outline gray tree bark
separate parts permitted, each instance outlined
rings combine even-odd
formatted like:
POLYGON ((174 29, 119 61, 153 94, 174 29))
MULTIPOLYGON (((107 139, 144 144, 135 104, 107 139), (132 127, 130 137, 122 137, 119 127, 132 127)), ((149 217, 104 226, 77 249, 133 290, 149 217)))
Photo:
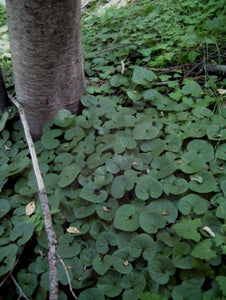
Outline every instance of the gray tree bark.
POLYGON ((81 6, 81 0, 6 0, 6 6, 9 29, 14 81, 17 99, 19 103, 23 106, 33 138, 38 139, 41 135, 43 126, 46 121, 52 118, 58 110, 64 108, 69 109, 72 113, 77 113, 81 96, 85 90, 85 83, 81 45, 81 24, 80 20, 81 6))
POLYGON ((4 108, 9 104, 9 100, 7 92, 5 85, 4 79, 1 68, 0 66, 0 115, 2 115, 4 108))

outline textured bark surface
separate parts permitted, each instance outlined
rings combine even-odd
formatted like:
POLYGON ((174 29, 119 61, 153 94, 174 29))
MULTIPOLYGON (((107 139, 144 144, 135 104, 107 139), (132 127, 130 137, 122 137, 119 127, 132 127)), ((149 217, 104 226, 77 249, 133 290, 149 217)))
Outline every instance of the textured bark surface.
POLYGON ((2 114, 5 107, 9 104, 9 100, 7 92, 5 85, 5 84, 1 68, 0 66, 0 115, 2 114))
POLYGON ((81 6, 81 0, 75 0, 7 0, 6 5, 8 20, 14 77, 17 99, 23 106, 33 138, 40 138, 42 127, 47 120, 51 119, 59 109, 66 108, 72 112, 77 113, 80 98, 85 90, 85 81, 83 69, 83 62, 81 48, 80 14, 81 6))

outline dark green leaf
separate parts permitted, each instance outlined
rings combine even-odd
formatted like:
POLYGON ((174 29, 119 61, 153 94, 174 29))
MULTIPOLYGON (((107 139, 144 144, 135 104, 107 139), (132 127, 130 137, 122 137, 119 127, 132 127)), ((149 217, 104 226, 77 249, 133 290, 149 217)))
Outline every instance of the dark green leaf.
POLYGON ((156 282, 160 284, 166 284, 169 280, 170 276, 174 274, 176 269, 172 262, 169 258, 160 255, 156 255, 155 257, 150 259, 148 262, 148 269, 150 277, 156 282))
POLYGON ((136 66, 135 65, 134 71, 132 77, 132 81, 138 84, 143 84, 143 85, 149 82, 151 82, 155 80, 157 78, 154 72, 150 70, 148 70, 142 67, 136 66))
POLYGON ((202 221, 198 218, 199 219, 189 220, 184 220, 181 222, 174 224, 172 227, 178 235, 186 239, 189 239, 199 242, 201 237, 198 231, 198 227, 199 229, 202 225, 202 221))
POLYGON ((60 143, 60 141, 55 137, 59 137, 62 133, 62 130, 60 129, 51 129, 53 130, 49 130, 45 131, 41 138, 41 141, 43 145, 46 149, 53 149, 57 148, 57 147, 60 143))
POLYGON ((69 185, 74 182, 76 178, 81 170, 81 168, 75 163, 73 163, 68 166, 66 166, 60 174, 60 180, 58 182, 59 187, 65 187, 69 185))
POLYGON ((202 287, 204 280, 204 278, 194 278, 186 280, 185 280, 179 285, 173 288, 172 295, 173 300, 198 300, 202 299, 201 287, 202 287))
POLYGON ((115 177, 112 183, 111 188, 111 195, 117 199, 119 199, 123 197, 126 191, 128 191, 132 189, 134 184, 129 178, 124 175, 120 175, 120 176, 115 177))
POLYGON ((196 213, 197 215, 202 214, 206 212, 208 208, 208 202, 198 195, 194 194, 188 194, 179 200, 178 207, 180 211, 183 215, 187 215, 191 213, 192 211, 196 213))
POLYGON ((10 210, 10 206, 9 201, 8 201, 5 199, 0 199, 0 218, 1 218, 6 215, 9 211, 10 210))
POLYGON ((203 169, 205 165, 205 161, 201 155, 194 152, 187 152, 183 154, 181 158, 182 163, 180 165, 180 169, 185 173, 191 174, 203 169))
POLYGON ((59 110, 56 114, 53 119, 53 124, 54 124, 60 127, 67 127, 71 125, 74 121, 74 117, 69 110, 63 109, 61 110, 59 110))
POLYGON ((18 249, 17 245, 13 244, 11 244, 9 245, 0 247, 0 263, 1 261, 0 268, 0 276, 1 276, 7 273, 12 269, 13 269, 16 259, 16 254, 18 249))
POLYGON ((220 275, 216 277, 216 281, 218 282, 223 295, 226 296, 226 276, 222 276, 220 275))
POLYGON ((150 175, 157 179, 166 177, 173 173, 177 168, 176 163, 169 157, 164 156, 160 156, 155 158, 154 158, 152 162, 151 163, 151 168, 150 175))
POLYGON ((162 127, 162 124, 156 120, 153 126, 153 122, 147 121, 136 125, 132 133, 135 140, 147 140, 152 139, 158 136, 162 127))
POLYGON ((113 232, 102 232, 97 238, 96 243, 96 247, 97 251, 101 254, 105 254, 108 253, 109 249, 109 245, 111 246, 115 246, 117 243, 117 235, 113 232))
POLYGON ((113 253, 112 256, 112 262, 113 266, 119 273, 123 274, 127 274, 131 273, 133 268, 131 262, 130 263, 130 258, 129 251, 126 249, 121 249, 123 250, 118 250, 113 253))
POLYGON ((33 294, 34 291, 38 284, 38 281, 36 275, 32 274, 31 274, 25 270, 22 270, 18 273, 17 278, 21 288, 26 296, 29 297, 33 294))
POLYGON ((82 199, 78 198, 73 201, 73 207, 74 213, 77 219, 81 219, 92 215, 95 212, 96 208, 95 204, 89 204, 91 203, 82 199))
POLYGON ((96 211, 99 217, 104 220, 109 221, 111 221, 113 219, 118 208, 118 201, 116 199, 112 198, 111 198, 107 201, 109 202, 104 202, 96 206, 96 211))
POLYGON ((138 229, 139 227, 139 216, 137 211, 135 207, 131 205, 127 204, 120 206, 116 213, 114 221, 114 227, 120 230, 129 231, 134 231, 138 229))
POLYGON ((202 92, 201 86, 196 82, 192 80, 186 79, 185 84, 182 89, 183 94, 187 95, 191 95, 195 97, 196 98, 200 97, 202 92))
POLYGON ((83 105, 87 107, 92 106, 96 106, 98 103, 97 99, 93 95, 87 94, 85 96, 84 94, 81 98, 81 101, 83 105))
MULTIPOLYGON (((188 143, 187 148, 189 152, 194 152, 199 155, 201 155, 205 162, 209 162, 209 161, 213 160, 214 156, 214 150, 212 145, 207 141, 196 139, 188 143)), ((196 162, 197 164, 197 161, 196 162)))
POLYGON ((142 253, 144 259, 147 260, 155 256, 156 252, 157 249, 156 244, 150 235, 143 233, 144 234, 139 234, 132 238, 131 242, 129 246, 129 250, 131 257, 135 258, 139 257, 142 253))
POLYGON ((123 295, 123 299, 131 299, 131 297, 129 298, 127 298, 130 293, 132 295, 132 297, 136 296, 144 290, 146 283, 145 276, 141 273, 134 272, 124 275, 121 281, 121 286, 126 290, 123 295), (131 292, 129 293, 127 292, 131 292))
POLYGON ((105 276, 101 276, 98 281, 97 284, 98 289, 102 291, 106 296, 113 298, 117 296, 121 293, 122 289, 121 284, 121 276, 118 272, 114 271, 108 271, 106 275, 105 273, 105 276))
POLYGON ((82 189, 80 193, 80 197, 90 202, 95 203, 100 203, 104 202, 107 198, 108 197, 108 193, 104 190, 99 188, 95 183, 91 182, 84 187, 82 189))
POLYGON ((188 189, 188 183, 185 179, 181 178, 177 178, 173 175, 169 175, 171 176, 164 178, 160 181, 163 185, 163 189, 164 191, 167 195, 171 194, 178 195, 185 193, 188 189))
POLYGON ((59 238, 59 244, 57 248, 57 250, 59 254, 62 258, 71 258, 76 256, 80 253, 81 247, 81 246, 78 242, 78 240, 75 240, 73 236, 67 233, 66 234, 59 238))
POLYGON ((138 199, 145 200, 149 199, 150 197, 155 199, 161 196, 162 192, 162 186, 160 182, 156 179, 155 178, 148 175, 142 175, 144 176, 140 177, 135 189, 136 197, 137 195, 138 199))
POLYGON ((99 256, 95 257, 93 261, 93 267, 96 272, 100 275, 104 275, 110 268, 112 264, 112 260, 110 255, 106 254, 108 255, 103 256, 103 258, 99 256))
POLYGON ((224 160, 226 160, 226 143, 219 145, 216 151, 216 158, 224 160))
POLYGON ((193 258, 194 257, 190 256, 191 251, 191 247, 188 243, 182 242, 178 242, 178 243, 174 245, 173 253, 172 257, 172 261, 177 268, 184 269, 191 269, 192 267, 193 258))
POLYGON ((110 82, 111 86, 116 87, 118 87, 122 85, 127 85, 128 83, 128 79, 125 77, 121 75, 113 75, 110 80, 110 82))
POLYGON ((192 249, 191 255, 198 258, 207 260, 208 261, 213 258, 216 258, 217 256, 217 255, 216 251, 212 250, 212 240, 210 239, 206 239, 201 241, 196 245, 195 246, 193 250, 192 249))
POLYGON ((209 172, 205 170, 202 170, 197 173, 197 175, 199 175, 201 179, 202 177, 202 182, 192 181, 190 181, 189 186, 189 188, 193 191, 200 193, 207 193, 212 192, 217 190, 217 186, 214 178, 212 174, 209 172))
POLYGON ((32 223, 28 223, 22 222, 17 224, 16 224, 12 231, 10 235, 10 240, 13 241, 17 241, 18 246, 22 246, 32 237, 34 229, 32 223))
POLYGON ((99 289, 95 288, 90 288, 83 290, 80 294, 78 300, 92 300, 94 299, 103 300, 105 299, 104 295, 99 289))

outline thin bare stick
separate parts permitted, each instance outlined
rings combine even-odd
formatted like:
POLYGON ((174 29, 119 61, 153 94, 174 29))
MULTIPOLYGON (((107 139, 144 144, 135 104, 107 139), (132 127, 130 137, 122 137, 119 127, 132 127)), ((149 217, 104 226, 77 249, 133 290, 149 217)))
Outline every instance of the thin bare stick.
POLYGON ((59 255, 57 252, 57 256, 60 261, 62 264, 64 268, 66 275, 66 276, 68 280, 70 291, 74 298, 75 299, 77 300, 78 299, 76 295, 74 294, 71 283, 70 277, 66 266, 63 260, 59 255))
POLYGON ((21 288, 15 279, 12 274, 10 276, 12 279, 14 283, 18 289, 20 293, 20 297, 21 295, 24 299, 29 300, 23 292, 21 288))
POLYGON ((14 99, 12 97, 11 100, 18 109, 24 130, 28 145, 30 153, 34 171, 36 178, 38 186, 38 193, 41 204, 42 210, 44 216, 45 230, 47 235, 48 243, 48 255, 49 263, 50 285, 50 289, 49 300, 56 300, 58 297, 58 286, 57 265, 56 246, 57 242, 57 238, 53 227, 50 208, 47 196, 47 194, 43 179, 40 170, 36 153, 35 149, 28 125, 23 107, 14 99))
POLYGON ((15 262, 13 267, 3 280, 0 284, 0 288, 1 288, 10 276, 11 274, 12 276, 12 273, 17 264, 19 260, 19 256, 16 261, 17 262, 15 262))

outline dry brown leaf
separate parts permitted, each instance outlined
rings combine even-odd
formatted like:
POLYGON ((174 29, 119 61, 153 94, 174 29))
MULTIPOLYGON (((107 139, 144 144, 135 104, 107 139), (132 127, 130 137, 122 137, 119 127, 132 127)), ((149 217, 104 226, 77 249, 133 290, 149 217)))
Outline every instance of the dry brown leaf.
POLYGON ((29 216, 33 214, 35 210, 36 206, 35 208, 35 201, 33 201, 29 202, 26 206, 26 214, 29 216))

